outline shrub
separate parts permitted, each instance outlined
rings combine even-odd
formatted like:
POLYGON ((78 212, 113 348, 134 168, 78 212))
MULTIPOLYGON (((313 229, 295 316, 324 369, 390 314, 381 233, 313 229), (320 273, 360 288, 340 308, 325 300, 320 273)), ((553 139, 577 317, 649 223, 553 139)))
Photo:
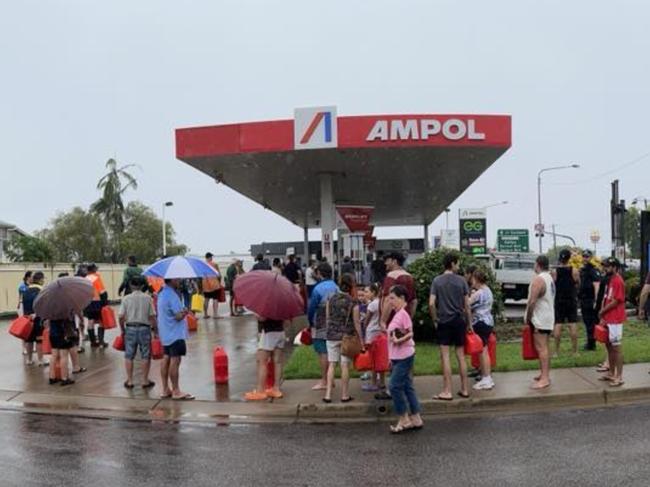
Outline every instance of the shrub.
MULTIPOLYGON (((428 307, 431 283, 434 278, 444 272, 443 258, 450 250, 439 249, 428 253, 411 263, 408 267, 408 271, 413 275, 416 286, 418 306, 414 322, 414 330, 418 338, 433 338, 433 328, 428 307)), ((497 283, 495 274, 486 262, 475 257, 458 253, 461 272, 470 265, 474 265, 485 271, 488 278, 487 284, 493 292, 494 298, 493 314, 496 320, 502 315, 504 305, 501 296, 501 286, 497 283)))

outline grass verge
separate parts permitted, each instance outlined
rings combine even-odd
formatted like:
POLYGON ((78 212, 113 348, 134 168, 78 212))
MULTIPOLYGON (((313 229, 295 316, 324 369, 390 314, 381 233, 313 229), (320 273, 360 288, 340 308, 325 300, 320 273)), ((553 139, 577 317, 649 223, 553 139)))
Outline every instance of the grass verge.
MULTIPOLYGON (((631 319, 624 327, 623 349, 625 363, 631 363, 650 362, 650 329, 647 324, 631 319)), ((285 368, 284 375, 286 379, 315 379, 320 377, 319 367, 316 355, 311 347, 302 346, 294 349, 285 368)), ((551 359, 552 368, 564 368, 594 366, 605 358, 605 350, 603 345, 599 344, 597 351, 593 352, 580 351, 578 357, 571 355, 568 328, 564 326, 560 353, 560 357, 551 359)), ((501 372, 524 370, 535 370, 538 366, 538 361, 524 361, 521 357, 521 343, 517 342, 497 344, 497 362, 496 371, 501 372)), ((441 367, 438 346, 428 343, 416 343, 415 375, 436 375, 441 373, 441 367)), ((579 346, 584 345, 584 326, 579 325, 579 346)), ((354 371, 353 376, 359 376, 354 371)))

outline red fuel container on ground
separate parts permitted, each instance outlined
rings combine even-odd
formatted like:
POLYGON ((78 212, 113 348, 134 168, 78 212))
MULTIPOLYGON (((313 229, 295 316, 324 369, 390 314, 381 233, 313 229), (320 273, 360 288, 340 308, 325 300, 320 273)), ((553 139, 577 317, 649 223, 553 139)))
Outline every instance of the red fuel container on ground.
POLYGON ((213 363, 215 383, 218 384, 228 384, 228 359, 227 355, 225 351, 222 347, 215 347, 213 355, 213 363))
POLYGON ((31 319, 27 316, 23 315, 13 321, 10 326, 8 331, 12 335, 20 339, 25 340, 28 338, 32 331, 33 327, 33 323, 31 319))
POLYGON ((534 360, 539 358, 537 351, 534 345, 533 336, 533 331, 531 326, 525 325, 522 331, 522 358, 525 360, 534 360))

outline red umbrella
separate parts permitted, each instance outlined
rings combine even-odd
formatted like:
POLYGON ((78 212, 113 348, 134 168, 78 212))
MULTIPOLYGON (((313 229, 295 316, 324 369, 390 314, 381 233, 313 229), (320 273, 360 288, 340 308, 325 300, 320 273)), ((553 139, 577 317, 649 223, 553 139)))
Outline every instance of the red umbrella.
POLYGON ((304 302, 299 293, 288 279, 272 271, 259 270, 249 272, 236 278, 234 285, 234 291, 237 298, 246 308, 265 318, 276 320, 287 320, 304 314, 304 302))

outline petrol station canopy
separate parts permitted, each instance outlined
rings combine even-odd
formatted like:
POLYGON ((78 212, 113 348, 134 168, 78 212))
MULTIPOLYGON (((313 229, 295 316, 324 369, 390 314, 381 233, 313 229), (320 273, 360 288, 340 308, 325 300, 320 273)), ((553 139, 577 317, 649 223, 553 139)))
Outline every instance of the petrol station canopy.
POLYGON ((511 146, 511 118, 506 115, 393 115, 337 116, 335 107, 317 107, 297 110, 293 119, 176 129, 176 154, 177 158, 303 228, 322 227, 324 204, 374 206, 371 222, 374 226, 428 225, 511 146), (331 182, 331 195, 323 195, 323 178, 331 182))

